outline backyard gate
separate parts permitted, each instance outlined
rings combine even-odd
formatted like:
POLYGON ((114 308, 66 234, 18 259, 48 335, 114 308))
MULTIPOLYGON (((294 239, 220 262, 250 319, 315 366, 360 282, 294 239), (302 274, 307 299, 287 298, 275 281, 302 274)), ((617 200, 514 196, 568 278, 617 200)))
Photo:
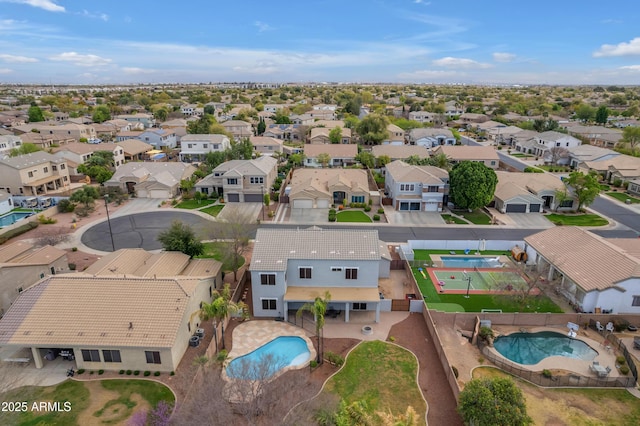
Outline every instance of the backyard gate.
POLYGON ((409 311, 410 305, 410 300, 406 299, 392 299, 391 307, 391 311, 409 311))

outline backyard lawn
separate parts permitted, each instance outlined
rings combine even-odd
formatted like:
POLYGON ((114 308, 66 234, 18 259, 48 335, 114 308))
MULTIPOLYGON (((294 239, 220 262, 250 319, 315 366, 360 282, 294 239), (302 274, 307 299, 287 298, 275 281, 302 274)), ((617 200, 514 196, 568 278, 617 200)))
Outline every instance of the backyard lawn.
POLYGON ((594 214, 586 214, 566 215, 553 213, 544 216, 549 220, 556 225, 579 226, 603 226, 609 223, 606 219, 598 215, 594 214))
MULTIPOLYGON (((204 245, 205 250, 203 255, 197 256, 195 258, 212 258, 219 261, 223 263, 222 270, 225 271, 232 271, 233 269, 230 264, 223 262, 223 242, 205 242, 204 245)), ((239 267, 244 264, 244 257, 242 257, 239 267)))
POLYGON ((607 195, 616 199, 622 202, 626 202, 627 198, 629 200, 631 204, 636 204, 640 203, 640 199, 634 197, 626 193, 616 192, 606 192, 606 196, 607 195))
POLYGON ((34 401, 46 401, 59 402, 62 408, 57 411, 39 411, 30 409, 25 412, 8 413, 3 410, 0 414, 0 424, 25 426, 46 425, 124 424, 136 411, 153 409, 159 401, 164 401, 170 404, 174 404, 174 394, 169 388, 158 382, 147 380, 127 380, 108 380, 83 382, 72 380, 68 380, 56 386, 40 387, 29 387, 12 390, 3 396, 3 401, 29 400, 30 404, 34 401), (66 411, 63 404, 67 400, 70 404, 70 410, 66 411))
POLYGON ((179 203, 174 207, 176 208, 187 209, 196 209, 212 204, 216 202, 216 200, 208 199, 206 199, 198 201, 194 199, 190 200, 185 200, 179 203))
POLYGON ((540 388, 495 368, 485 367, 473 369, 473 378, 511 377, 523 392, 526 400, 527 414, 532 417, 534 425, 548 425, 552 424, 573 425, 609 425, 616 426, 636 425, 640 424, 640 404, 637 398, 624 389, 580 389, 540 388))
POLYGON ((224 207, 224 204, 217 204, 219 205, 215 205, 201 209, 200 212, 202 212, 210 215, 215 217, 221 212, 224 207))
POLYGON ((458 215, 463 217, 469 221, 474 224, 481 225, 491 225, 491 218, 487 214, 480 210, 476 210, 469 212, 466 210, 458 210, 454 212, 458 215))
POLYGON ((369 223, 373 221, 367 214, 360 210, 350 210, 346 211, 342 211, 337 213, 337 222, 362 222, 369 223))
MULTIPOLYGON (((423 424, 426 406, 416 382, 417 368, 417 362, 413 354, 401 347, 380 341, 370 341, 361 343, 348 355, 344 367, 326 383, 324 392, 337 395, 349 404, 359 401, 366 401, 367 412, 377 417, 375 413, 386 413, 390 411, 395 415, 404 414, 410 405, 417 414, 417 424, 423 424)), ((370 424, 381 424, 377 421, 370 424)))
POLYGON ((441 214, 441 216, 446 223, 448 223, 452 222, 456 224, 468 224, 468 222, 456 216, 455 216, 448 214, 441 214))

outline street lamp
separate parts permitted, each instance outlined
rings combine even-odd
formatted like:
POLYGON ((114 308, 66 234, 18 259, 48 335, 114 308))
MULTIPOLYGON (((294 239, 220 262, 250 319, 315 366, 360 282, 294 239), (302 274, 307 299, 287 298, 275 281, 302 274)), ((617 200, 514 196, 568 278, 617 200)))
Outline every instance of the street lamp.
POLYGON ((108 202, 109 196, 110 195, 106 194, 104 195, 106 214, 107 212, 107 219, 109 230, 112 247, 112 252, 115 252, 115 247, 110 219, 108 209, 108 202))
POLYGON ((261 185, 262 202, 263 206, 262 211, 262 219, 264 222, 265 218, 265 205, 264 192, 264 185, 261 185))

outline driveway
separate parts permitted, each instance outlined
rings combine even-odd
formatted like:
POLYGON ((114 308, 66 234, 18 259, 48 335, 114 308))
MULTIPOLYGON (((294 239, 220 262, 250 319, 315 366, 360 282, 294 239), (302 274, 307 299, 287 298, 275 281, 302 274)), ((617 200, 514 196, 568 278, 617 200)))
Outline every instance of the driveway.
POLYGON ((230 222, 239 217, 247 217, 252 222, 256 220, 261 219, 260 215, 262 210, 262 203, 226 203, 224 208, 221 211, 217 217, 217 220, 222 221, 228 221, 230 222))
MULTIPOLYGON (((213 221, 197 213, 184 210, 170 209, 164 209, 156 211, 132 214, 111 218, 110 222, 114 245, 116 250, 123 248, 142 248, 146 250, 158 250, 163 247, 157 239, 158 234, 167 229, 173 220, 177 220, 190 226, 201 238, 206 239, 211 238, 206 235, 206 230, 213 221)), ((81 243, 91 249, 104 252, 113 252, 110 235, 109 223, 105 220, 87 228, 81 236, 81 243)))
POLYGON ((294 224, 307 224, 312 225, 316 224, 321 225, 329 223, 328 220, 328 215, 329 209, 325 208, 306 209, 304 208, 290 208, 289 218, 288 222, 294 224))
POLYGON ((426 226, 435 225, 445 225, 445 222, 442 218, 440 213, 432 212, 404 211, 397 211, 388 206, 385 206, 385 215, 389 224, 394 225, 426 226))
POLYGON ((488 208, 489 211, 499 224, 526 229, 544 229, 556 226, 551 222, 541 213, 512 213, 504 214, 493 208, 488 208))
POLYGON ((113 217, 123 216, 136 213, 146 212, 160 210, 159 205, 163 200, 158 199, 140 198, 133 198, 125 202, 127 203, 110 216, 113 217))

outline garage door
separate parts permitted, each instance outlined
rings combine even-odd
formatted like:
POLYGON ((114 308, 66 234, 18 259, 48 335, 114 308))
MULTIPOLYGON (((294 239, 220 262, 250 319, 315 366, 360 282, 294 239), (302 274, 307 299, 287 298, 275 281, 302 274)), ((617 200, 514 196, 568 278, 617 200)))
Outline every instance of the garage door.
POLYGON ((317 207, 320 208, 329 208, 329 200, 317 200, 317 207))
POLYGON ((239 202, 239 194, 235 193, 236 194, 227 194, 228 202, 239 202))
POLYGON ((537 212, 541 212, 541 205, 539 204, 530 204, 530 212, 534 213, 537 212))
POLYGON ((437 212, 438 210, 438 202, 427 202, 425 205, 425 211, 430 212, 437 212))
POLYGON ((262 202, 263 200, 262 195, 260 194, 245 194, 244 197, 244 201, 247 202, 262 202))
POLYGON ((399 206, 399 210, 402 211, 408 211, 409 209, 409 203, 407 202, 400 202, 399 206))
POLYGON ((309 199, 297 199, 293 200, 293 208, 313 208, 313 200, 309 199))
POLYGON ((160 199, 164 199, 171 198, 167 191, 165 190, 150 190, 149 194, 149 198, 160 199))
POLYGON ((506 208, 506 212, 509 213, 525 213, 526 211, 526 204, 508 204, 506 208))
POLYGON ((420 211, 421 207, 421 203, 419 202, 411 202, 409 208, 413 211, 420 211))
POLYGON ((146 198, 148 197, 148 193, 146 189, 138 189, 136 192, 136 197, 141 198, 146 198))

